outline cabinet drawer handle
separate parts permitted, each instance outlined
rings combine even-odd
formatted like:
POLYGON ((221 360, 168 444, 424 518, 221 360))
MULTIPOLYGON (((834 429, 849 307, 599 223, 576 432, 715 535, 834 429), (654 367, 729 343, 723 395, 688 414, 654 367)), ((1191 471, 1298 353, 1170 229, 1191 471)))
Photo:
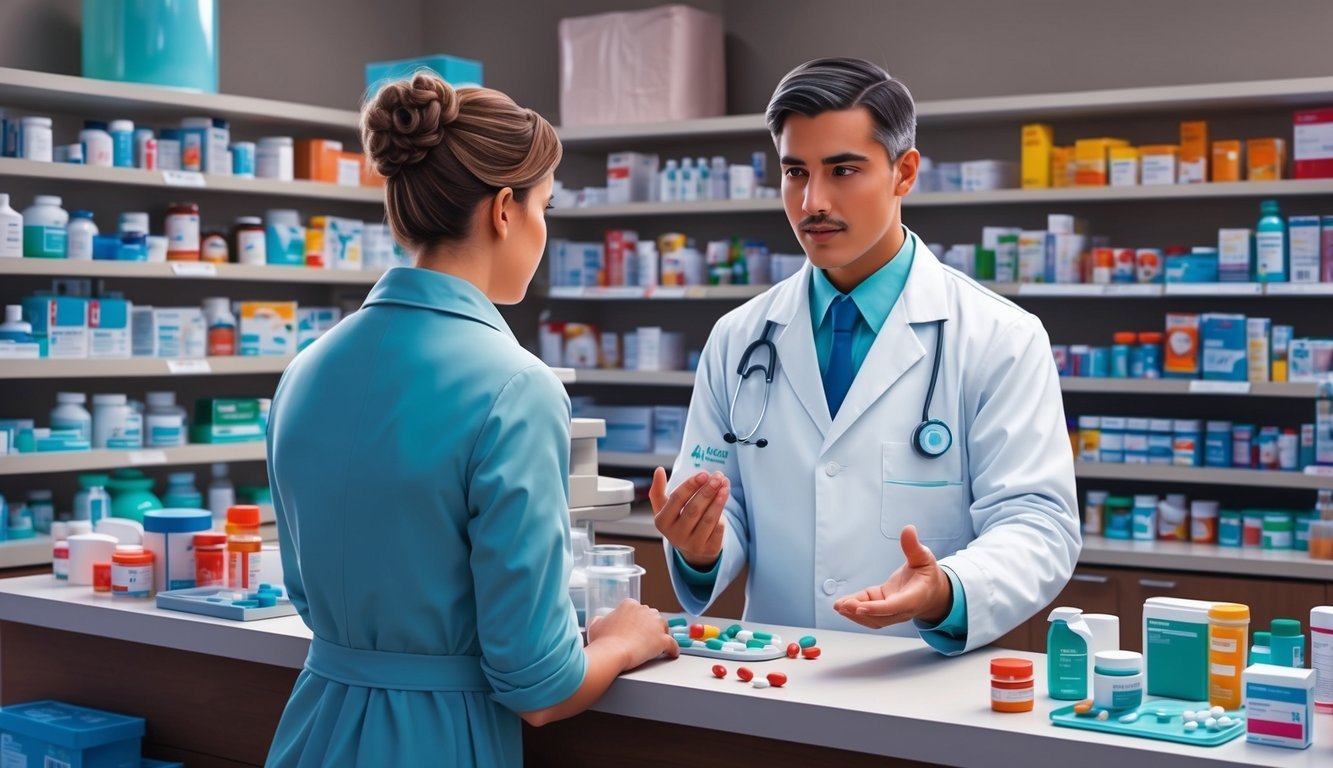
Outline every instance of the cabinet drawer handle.
POLYGON ((1075 573, 1072 577, 1072 581, 1094 584, 1107 584, 1110 580, 1108 576, 1101 575, 1083 574, 1075 573))
POLYGON ((1146 579, 1140 579, 1138 582, 1141 587, 1154 589, 1173 590, 1177 589, 1177 583, 1173 581, 1169 581, 1146 579))

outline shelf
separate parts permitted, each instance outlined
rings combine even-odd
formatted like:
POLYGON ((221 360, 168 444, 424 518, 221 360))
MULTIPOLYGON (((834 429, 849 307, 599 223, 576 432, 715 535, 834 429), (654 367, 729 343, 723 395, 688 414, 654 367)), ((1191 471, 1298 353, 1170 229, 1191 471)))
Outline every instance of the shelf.
POLYGON ((1076 476, 1085 479, 1118 480, 1134 481, 1299 489, 1312 489, 1333 488, 1333 477, 1322 477, 1295 472, 1234 469, 1197 468, 1164 465, 1095 463, 1097 462, 1076 462, 1076 476))
POLYGON ((33 538, 9 540, 0 542, 0 569, 27 567, 51 564, 53 556, 53 543, 50 536, 38 533, 33 538))
POLYGON ((569 383, 591 385, 617 385, 683 387, 693 387, 695 380, 695 373, 691 371, 650 371, 628 370, 573 369, 573 377, 569 383))
POLYGON ((627 286, 609 287, 587 286, 545 286, 531 290, 532 295, 561 300, 745 300, 757 296, 771 288, 771 285, 710 285, 706 286, 666 286, 644 287, 627 286))
POLYGON ((591 219, 689 215, 733 215, 745 213, 783 212, 782 201, 776 197, 762 199, 714 200, 687 202, 645 202, 575 208, 555 208, 547 213, 547 219, 591 219))
POLYGON ((264 440, 229 444, 197 444, 174 448, 137 450, 133 451, 109 450, 15 454, 0 457, 0 475, 27 475, 45 473, 109 470, 131 466, 137 467, 261 461, 266 460, 266 448, 264 440))
POLYGON ((1244 573, 1249 576, 1333 581, 1333 561, 1312 559, 1306 552, 1291 550, 1264 550, 1257 548, 1226 548, 1211 544, 1169 541, 1134 541, 1107 539, 1100 536, 1085 535, 1078 561, 1080 565, 1093 565, 1159 569, 1163 570, 1228 574, 1244 573))
POLYGON ((19 360, 0 359, 0 380, 18 379, 111 378, 269 374, 281 374, 291 360, 291 356, 271 357, 229 356, 182 360, 151 358, 109 359, 53 359, 19 360))
MULTIPOLYGON (((1189 114, 1205 110, 1230 109, 1245 111, 1325 105, 1333 91, 1333 76, 1290 79, 1132 88, 915 102, 918 126, 962 125, 1010 120, 1080 119, 1099 116, 1153 113, 1189 114)), ((650 140, 750 137, 770 141, 763 114, 745 114, 683 121, 561 128, 557 131, 566 148, 588 148, 650 140)))
POLYGON ((1318 396, 1318 385, 1313 383, 1233 382, 1194 380, 1060 377, 1061 392, 1070 393, 1140 394, 1169 395, 1222 395, 1277 398, 1298 398, 1311 399, 1318 396))
POLYGON ((80 117, 106 119, 123 117, 152 122, 177 122, 180 118, 194 115, 225 118, 233 122, 282 131, 293 129, 331 131, 343 136, 354 136, 358 130, 359 112, 257 98, 219 94, 211 94, 154 86, 103 80, 9 68, 0 68, 0 102, 9 107, 35 112, 50 111, 77 113, 80 117))
POLYGON ((299 267, 265 266, 230 264, 208 264, 200 262, 159 262, 91 261, 56 259, 0 259, 0 275, 154 279, 199 279, 232 281, 307 284, 373 285, 383 273, 377 270, 350 271, 299 267))
POLYGON ((654 469, 660 466, 670 471, 676 461, 676 454, 638 453, 616 452, 599 451, 598 458, 599 466, 604 467, 654 469))
POLYGON ((270 179, 252 179, 224 176, 61 163, 50 163, 0 157, 0 176, 48 181, 63 181, 184 190, 193 196, 218 192, 259 196, 288 197, 383 206, 384 192, 381 188, 360 186, 355 187, 308 181, 281 181, 270 179))

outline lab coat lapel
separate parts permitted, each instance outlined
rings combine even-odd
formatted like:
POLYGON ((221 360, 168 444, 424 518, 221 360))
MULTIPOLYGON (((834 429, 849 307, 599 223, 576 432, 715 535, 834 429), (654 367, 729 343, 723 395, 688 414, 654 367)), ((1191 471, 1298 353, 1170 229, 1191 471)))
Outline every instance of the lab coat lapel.
MULTIPOLYGON (((907 372, 917 365, 930 365, 934 360, 924 360, 928 344, 935 344, 934 321, 948 318, 942 266, 926 246, 917 237, 911 271, 903 290, 867 354, 836 417, 825 434, 824 451, 829 448, 907 372)), ((919 404, 906 403, 901 406, 919 408, 919 404)))
POLYGON ((815 351, 814 338, 810 318, 809 295, 809 283, 812 266, 807 262, 801 272, 787 280, 776 289, 782 292, 771 305, 767 318, 784 326, 775 342, 779 361, 779 376, 786 379, 822 436, 828 433, 831 421, 815 351))

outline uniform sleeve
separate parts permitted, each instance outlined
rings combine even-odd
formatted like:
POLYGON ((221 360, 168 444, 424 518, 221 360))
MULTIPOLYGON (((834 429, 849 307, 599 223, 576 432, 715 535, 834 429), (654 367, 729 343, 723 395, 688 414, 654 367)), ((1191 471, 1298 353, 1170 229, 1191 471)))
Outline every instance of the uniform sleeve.
POLYGON ((1059 382, 1046 333, 1034 316, 1024 315, 997 334, 987 355, 973 371, 982 379, 976 387, 977 400, 965 406, 973 415, 966 432, 973 500, 971 511, 976 538, 964 549, 939 561, 957 576, 966 595, 968 629, 964 651, 984 646, 1016 627, 1054 599, 1070 578, 1081 548, 1073 466, 1059 382))
POLYGON ((934 626, 917 621, 915 623, 922 639, 934 649, 949 656, 961 653, 966 644, 967 633, 967 605, 966 596, 960 580, 947 566, 941 566, 950 582, 953 598, 950 611, 938 625, 934 626))
POLYGON ((542 365, 520 370, 502 389, 484 423, 470 461, 468 487, 470 558, 484 671, 493 686, 495 701, 516 712, 532 712, 564 701, 582 685, 587 665, 568 589, 570 557, 568 482, 570 443, 570 410, 567 395, 552 373, 542 365))
POLYGON ((299 530, 288 517, 282 498, 282 488, 278 481, 277 463, 274 448, 276 442, 283 388, 281 381, 271 404, 266 439, 267 471, 271 496, 277 524, 280 559, 283 571, 284 586, 290 601, 309 628, 310 624, 308 604, 299 561, 299 530))
POLYGON ((729 496, 724 509, 724 538, 720 559, 709 572, 703 573, 683 565, 683 561, 670 543, 664 540, 668 569, 674 591, 685 612, 694 615, 703 614, 741 572, 747 561, 748 524, 745 507, 745 495, 736 454, 736 445, 723 442, 723 436, 728 430, 725 352, 723 340, 726 335, 725 320, 714 329, 701 356, 685 427, 683 441, 667 489, 673 491, 694 473, 700 471, 721 471, 728 477, 730 484, 729 496), (724 457, 715 450, 710 453, 709 447, 726 452, 724 457))

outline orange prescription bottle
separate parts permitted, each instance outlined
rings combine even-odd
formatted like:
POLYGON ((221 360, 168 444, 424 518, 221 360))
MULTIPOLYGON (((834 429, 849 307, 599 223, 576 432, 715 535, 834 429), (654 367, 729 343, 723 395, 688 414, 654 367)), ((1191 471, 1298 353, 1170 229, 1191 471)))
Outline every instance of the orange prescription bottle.
POLYGON ((997 712, 1014 713, 1033 711, 1035 694, 1033 674, 1033 663, 1029 660, 1014 658, 997 658, 991 660, 991 695, 992 709, 997 712))
POLYGON ((229 536, 227 541, 228 561, 228 586, 233 589, 253 590, 258 588, 262 545, 262 540, 259 536, 239 534, 229 536))
POLYGON ((226 576, 227 552, 226 554, 227 534, 215 532, 195 533, 194 540, 196 571, 196 587, 218 586, 223 587, 228 586, 226 576))
POLYGON ((225 529, 226 534, 231 535, 239 534, 259 536, 260 522, 260 508, 256 505, 234 505, 228 508, 225 529))
POLYGON ((1242 674, 1247 665, 1247 646, 1250 611, 1247 605, 1220 602, 1209 609, 1209 704, 1230 710, 1239 709, 1242 705, 1242 674))

